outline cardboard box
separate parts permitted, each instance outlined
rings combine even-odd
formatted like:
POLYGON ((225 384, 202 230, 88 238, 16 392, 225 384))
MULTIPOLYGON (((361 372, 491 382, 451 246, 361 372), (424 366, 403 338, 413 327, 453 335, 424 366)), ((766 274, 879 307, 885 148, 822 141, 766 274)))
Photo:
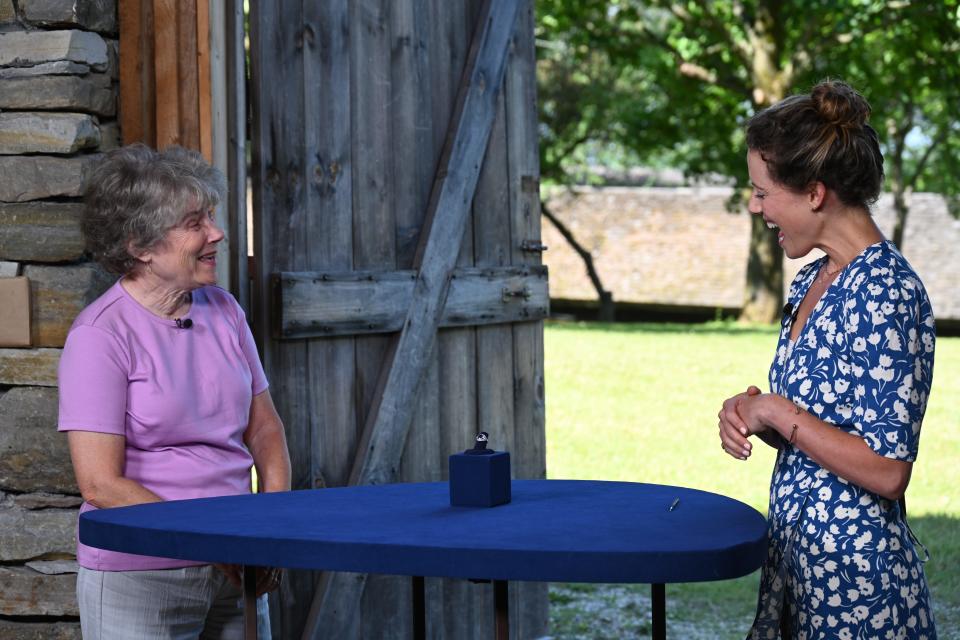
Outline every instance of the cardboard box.
POLYGON ((30 298, 30 287, 28 277, 16 277, 0 278, 0 347, 31 347, 30 298))

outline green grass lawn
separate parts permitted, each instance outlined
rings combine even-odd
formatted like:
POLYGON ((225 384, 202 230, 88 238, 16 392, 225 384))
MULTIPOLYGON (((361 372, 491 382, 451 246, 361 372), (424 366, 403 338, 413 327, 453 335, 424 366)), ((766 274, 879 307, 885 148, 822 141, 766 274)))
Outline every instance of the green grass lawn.
MULTIPOLYGON (((720 450, 716 419, 722 400, 752 384, 767 389, 766 375, 776 343, 776 329, 715 322, 703 325, 548 323, 545 333, 547 464, 549 478, 625 480, 681 485, 733 496, 766 514, 768 486, 775 452, 758 441, 754 455, 746 462, 735 461, 720 450)), ((960 639, 960 586, 960 428, 960 338, 940 338, 937 345, 934 385, 924 424, 919 457, 906 495, 912 528, 930 550, 932 558, 925 568, 932 588, 940 637, 960 639)), ((551 635, 556 638, 626 638, 647 636, 647 586, 598 587, 583 585, 557 585, 551 589, 551 635), (592 610, 586 612, 581 605, 590 599, 592 610)), ((758 577, 754 575, 732 581, 668 586, 668 622, 670 631, 692 638, 743 638, 752 619, 758 577)))

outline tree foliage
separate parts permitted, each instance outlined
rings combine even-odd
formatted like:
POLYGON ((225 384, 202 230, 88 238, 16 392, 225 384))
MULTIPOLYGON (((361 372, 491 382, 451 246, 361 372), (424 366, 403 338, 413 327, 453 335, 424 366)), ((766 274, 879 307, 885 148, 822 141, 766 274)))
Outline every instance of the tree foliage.
POLYGON ((847 74, 852 83, 865 88, 874 110, 874 121, 883 141, 888 189, 892 192, 897 216, 893 241, 902 246, 908 211, 908 199, 910 191, 932 191, 954 199, 960 192, 960 122, 957 111, 960 100, 960 10, 955 3, 906 3, 897 11, 878 16, 876 27, 864 36, 856 47, 851 47, 847 74))
MULTIPOLYGON (((929 189, 952 195, 960 191, 960 174, 955 170, 960 139, 956 115, 960 50, 960 17, 957 0, 926 2, 903 0, 717 0, 710 2, 655 0, 537 0, 542 171, 545 179, 567 184, 577 178, 576 169, 590 162, 637 162, 681 168, 689 175, 717 174, 730 177, 739 187, 747 184, 742 129, 748 116, 794 92, 805 91, 824 77, 845 78, 869 97, 874 107, 873 121, 884 142, 889 184, 906 216, 906 196, 911 189, 929 189)), ((782 295, 782 269, 776 239, 754 217, 744 317, 768 321, 778 316, 782 295)))

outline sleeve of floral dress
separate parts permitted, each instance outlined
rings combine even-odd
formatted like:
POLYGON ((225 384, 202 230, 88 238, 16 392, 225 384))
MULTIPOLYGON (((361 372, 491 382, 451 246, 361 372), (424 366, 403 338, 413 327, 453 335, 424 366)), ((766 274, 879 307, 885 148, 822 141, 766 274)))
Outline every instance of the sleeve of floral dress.
POLYGON ((844 329, 848 347, 854 393, 853 422, 868 445, 880 456, 911 462, 916 459, 921 426, 932 382, 935 331, 931 307, 921 282, 909 271, 900 271, 892 264, 885 266, 874 264, 870 270, 870 276, 860 283, 846 303, 844 329))

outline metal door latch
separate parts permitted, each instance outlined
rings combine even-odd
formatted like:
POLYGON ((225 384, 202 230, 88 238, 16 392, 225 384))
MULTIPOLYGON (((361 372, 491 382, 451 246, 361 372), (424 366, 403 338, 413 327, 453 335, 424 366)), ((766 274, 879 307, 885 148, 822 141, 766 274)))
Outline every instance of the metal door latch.
POLYGON ((533 240, 523 240, 520 245, 521 250, 525 252, 537 253, 541 253, 547 250, 549 248, 539 241, 533 240))
POLYGON ((520 298, 524 300, 529 300, 532 295, 532 293, 529 286, 525 285, 523 287, 515 289, 511 289, 505 286, 502 290, 502 301, 506 303, 512 300, 520 298))

